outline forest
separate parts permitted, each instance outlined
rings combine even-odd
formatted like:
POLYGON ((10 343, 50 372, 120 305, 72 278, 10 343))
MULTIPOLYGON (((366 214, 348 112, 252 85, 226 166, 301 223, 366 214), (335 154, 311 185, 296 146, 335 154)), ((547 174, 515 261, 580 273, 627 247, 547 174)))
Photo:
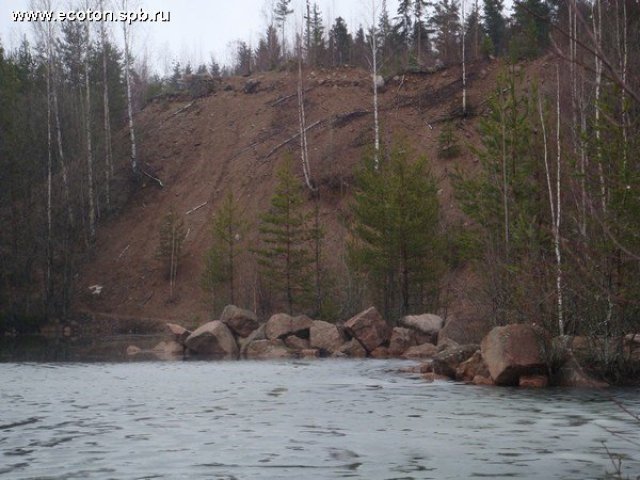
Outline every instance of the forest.
MULTIPOLYGON (((243 217, 241 200, 228 193, 211 219, 211 244, 205 257, 201 293, 223 303, 239 303, 248 296, 260 296, 255 305, 264 314, 280 309, 334 321, 357 308, 352 299, 336 293, 347 290, 341 273, 332 272, 324 239, 329 233, 319 213, 324 189, 311 178, 309 160, 303 72, 353 67, 368 72, 372 117, 365 147, 350 190, 345 248, 350 278, 367 287, 353 294, 375 303, 388 319, 443 307, 442 278, 464 269, 480 279, 476 296, 491 324, 537 323, 556 335, 588 335, 606 339, 597 359, 614 372, 629 368, 622 338, 640 332, 640 6, 636 0, 519 0, 508 13, 502 0, 401 0, 397 11, 389 11, 385 2, 371 2, 370 16, 351 32, 344 18, 326 19, 317 4, 307 1, 302 31, 287 39, 285 27, 294 14, 290 0, 277 0, 257 46, 239 39, 233 65, 175 63, 172 74, 161 78, 129 44, 131 26, 75 22, 34 24, 32 34, 13 50, 0 50, 0 332, 27 333, 51 320, 71 317, 77 271, 99 254, 95 248, 102 224, 116 220, 142 188, 164 188, 162 176, 140 158, 137 116, 152 103, 204 88, 226 78, 281 71, 297 79, 296 145, 281 157, 271 201, 256 223, 243 217), (410 138, 381 136, 378 111, 378 81, 410 73, 428 76, 455 66, 462 72, 455 86, 459 101, 438 137, 438 154, 454 162, 448 177, 465 226, 444 220, 436 180, 423 153, 414 149, 410 138), (502 71, 483 112, 467 100, 467 69, 483 62, 499 62, 502 71), (251 293, 237 275, 240 257, 256 266, 257 281, 251 293), (547 72, 535 83, 524 83, 522 69, 543 58, 547 72), (478 159, 476 169, 455 168, 455 159, 465 152, 478 159), (480 141, 463 142, 462 126, 472 123, 480 141), (257 241, 241 242, 249 229, 257 241)), ((182 215, 170 210, 160 221, 157 255, 172 290, 180 274, 182 245, 187 234, 182 215)), ((106 8, 103 1, 74 1, 78 8, 106 8)), ((51 9, 50 0, 40 0, 39 9, 51 9)))

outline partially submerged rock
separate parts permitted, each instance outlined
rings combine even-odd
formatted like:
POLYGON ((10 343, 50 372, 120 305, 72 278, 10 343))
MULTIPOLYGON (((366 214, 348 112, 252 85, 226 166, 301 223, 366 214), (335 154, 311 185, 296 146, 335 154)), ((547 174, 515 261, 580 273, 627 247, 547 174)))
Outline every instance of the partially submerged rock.
POLYGON ((424 314, 420 315, 410 315, 402 317, 398 323, 402 326, 414 330, 429 336, 433 339, 437 338, 438 332, 444 327, 444 320, 440 316, 433 314, 424 314))
POLYGON ((189 350, 199 355, 207 356, 217 358, 234 359, 238 357, 238 346, 233 335, 227 326, 223 323, 219 321, 213 321, 205 324, 200 327, 189 336, 186 341, 186 345, 189 350))
POLYGON ((184 346, 187 339, 191 334, 192 332, 188 330, 180 325, 173 323, 167 323, 166 325, 170 332, 176 342, 184 346))
POLYGON ((451 348, 438 353, 433 358, 433 369, 436 374, 445 376, 453 379, 456 378, 456 371, 459 365, 473 356, 478 349, 478 345, 470 344, 451 348))
POLYGON ((271 340, 282 339, 291 335, 295 335, 307 338, 309 337, 309 331, 314 321, 304 315, 293 317, 287 314, 281 313, 272 316, 267 322, 265 332, 267 339, 271 340))
POLYGON ((367 356, 367 352, 363 345, 355 338, 354 338, 343 345, 338 351, 333 354, 334 357, 339 357, 343 356, 355 358, 363 358, 367 356))
POLYGON ((259 327, 258 318, 254 312, 240 308, 234 305, 227 305, 221 314, 220 321, 229 327, 232 332, 239 337, 246 338, 259 327))
POLYGON ((455 371, 455 378, 460 381, 469 382, 467 383, 473 382, 476 377, 490 378, 490 374, 486 365, 483 359, 480 351, 476 351, 472 356, 458 365, 455 371))
POLYGON ((369 308, 353 317, 345 323, 345 328, 348 333, 359 341, 368 353, 374 351, 376 348, 389 341, 391 334, 391 328, 384 320, 374 306, 369 308))
POLYGON ((250 343, 247 347, 245 353, 246 358, 257 360, 264 360, 277 359, 290 358, 294 355, 286 346, 283 340, 278 339, 270 340, 257 340, 250 343))
POLYGON ((414 359, 433 358, 438 352, 437 347, 429 342, 424 344, 415 346, 409 348, 404 352, 403 357, 409 359, 414 359))
POLYGON ((518 385, 520 377, 546 373, 546 366, 543 356, 542 333, 531 326, 523 324, 514 324, 501 327, 495 327, 482 341, 481 346, 482 356, 487 366, 491 376, 496 385, 518 385))
POLYGON ((345 341, 345 337, 341 330, 334 324, 327 322, 318 320, 313 322, 310 328, 310 346, 313 348, 325 351, 331 354, 339 350, 345 341))
POLYGON ((402 327, 393 328, 389 344, 389 351, 390 355, 397 357, 401 356, 410 348, 418 345, 417 335, 415 331, 411 329, 402 327))

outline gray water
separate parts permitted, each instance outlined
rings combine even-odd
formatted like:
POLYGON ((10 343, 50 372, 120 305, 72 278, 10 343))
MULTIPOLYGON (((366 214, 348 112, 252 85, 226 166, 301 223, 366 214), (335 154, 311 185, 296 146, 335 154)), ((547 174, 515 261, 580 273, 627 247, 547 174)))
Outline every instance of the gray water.
POLYGON ((467 386, 448 382, 427 383, 416 377, 397 373, 397 369, 412 363, 393 361, 317 361, 279 362, 203 362, 91 364, 0 364, 0 478, 18 479, 334 479, 444 479, 489 478, 572 479, 606 478, 606 472, 614 470, 604 444, 612 454, 623 456, 623 473, 633 478, 640 474, 640 425, 634 423, 610 397, 639 413, 640 393, 636 390, 584 391, 554 389, 538 391, 467 386))

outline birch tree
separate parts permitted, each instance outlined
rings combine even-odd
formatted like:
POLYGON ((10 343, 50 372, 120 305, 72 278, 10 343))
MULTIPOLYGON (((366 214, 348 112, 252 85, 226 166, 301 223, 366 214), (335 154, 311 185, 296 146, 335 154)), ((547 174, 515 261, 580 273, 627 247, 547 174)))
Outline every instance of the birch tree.
POLYGON ((373 93, 374 123, 374 167, 376 171, 379 167, 380 141, 379 113, 378 102, 378 84, 379 80, 378 69, 378 57, 379 51, 377 25, 378 9, 377 0, 371 0, 370 6, 371 22, 369 30, 369 48, 370 55, 369 62, 371 70, 373 93))
MULTIPOLYGON (((107 41, 105 22, 100 22, 100 31, 102 54, 103 97, 103 111, 104 133, 104 150, 105 160, 104 164, 105 170, 105 197, 107 208, 110 208, 110 182, 114 172, 113 168, 112 149, 111 126, 109 98, 109 85, 108 78, 107 57, 109 45, 107 41)), ((104 12, 104 0, 100 0, 100 10, 104 12)))
POLYGON ((463 87, 462 96, 462 112, 463 116, 466 116, 466 76, 465 45, 465 6, 465 0, 461 0, 461 17, 462 53, 462 83, 463 87))
MULTIPOLYGON (((84 73, 85 79, 85 94, 84 123, 86 139, 88 201, 89 230, 90 239, 94 240, 96 233, 96 214, 94 190, 93 163, 94 163, 92 141, 91 116, 91 93, 90 70, 90 55, 91 47, 90 22, 86 21, 85 26, 84 73)), ((88 0, 84 2, 84 7, 87 11, 92 7, 88 0)))
MULTIPOLYGON (((127 107, 131 153, 130 158, 132 172, 135 180, 138 181, 140 177, 140 171, 137 160, 135 131, 134 124, 131 85, 131 80, 130 35, 130 25, 126 22, 122 22, 124 45, 124 66, 126 87, 127 99, 127 107)), ((121 0, 121 10, 127 11, 128 0, 121 0)))

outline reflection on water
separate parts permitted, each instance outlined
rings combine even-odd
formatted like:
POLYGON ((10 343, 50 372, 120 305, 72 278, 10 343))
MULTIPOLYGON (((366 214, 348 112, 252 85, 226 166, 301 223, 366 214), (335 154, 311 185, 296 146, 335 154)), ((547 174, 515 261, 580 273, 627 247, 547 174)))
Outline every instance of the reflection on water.
POLYGON ((430 384, 394 372, 405 363, 396 361, 323 361, 275 362, 203 362, 99 364, 0 364, 0 478, 93 479, 173 479, 177 478, 238 479, 412 479, 511 478, 568 479, 603 478, 611 465, 602 442, 613 452, 624 455, 625 475, 640 475, 640 428, 607 397, 613 395, 634 411, 640 411, 640 396, 636 390, 586 391, 558 390, 531 391, 466 386, 446 382, 430 384))

